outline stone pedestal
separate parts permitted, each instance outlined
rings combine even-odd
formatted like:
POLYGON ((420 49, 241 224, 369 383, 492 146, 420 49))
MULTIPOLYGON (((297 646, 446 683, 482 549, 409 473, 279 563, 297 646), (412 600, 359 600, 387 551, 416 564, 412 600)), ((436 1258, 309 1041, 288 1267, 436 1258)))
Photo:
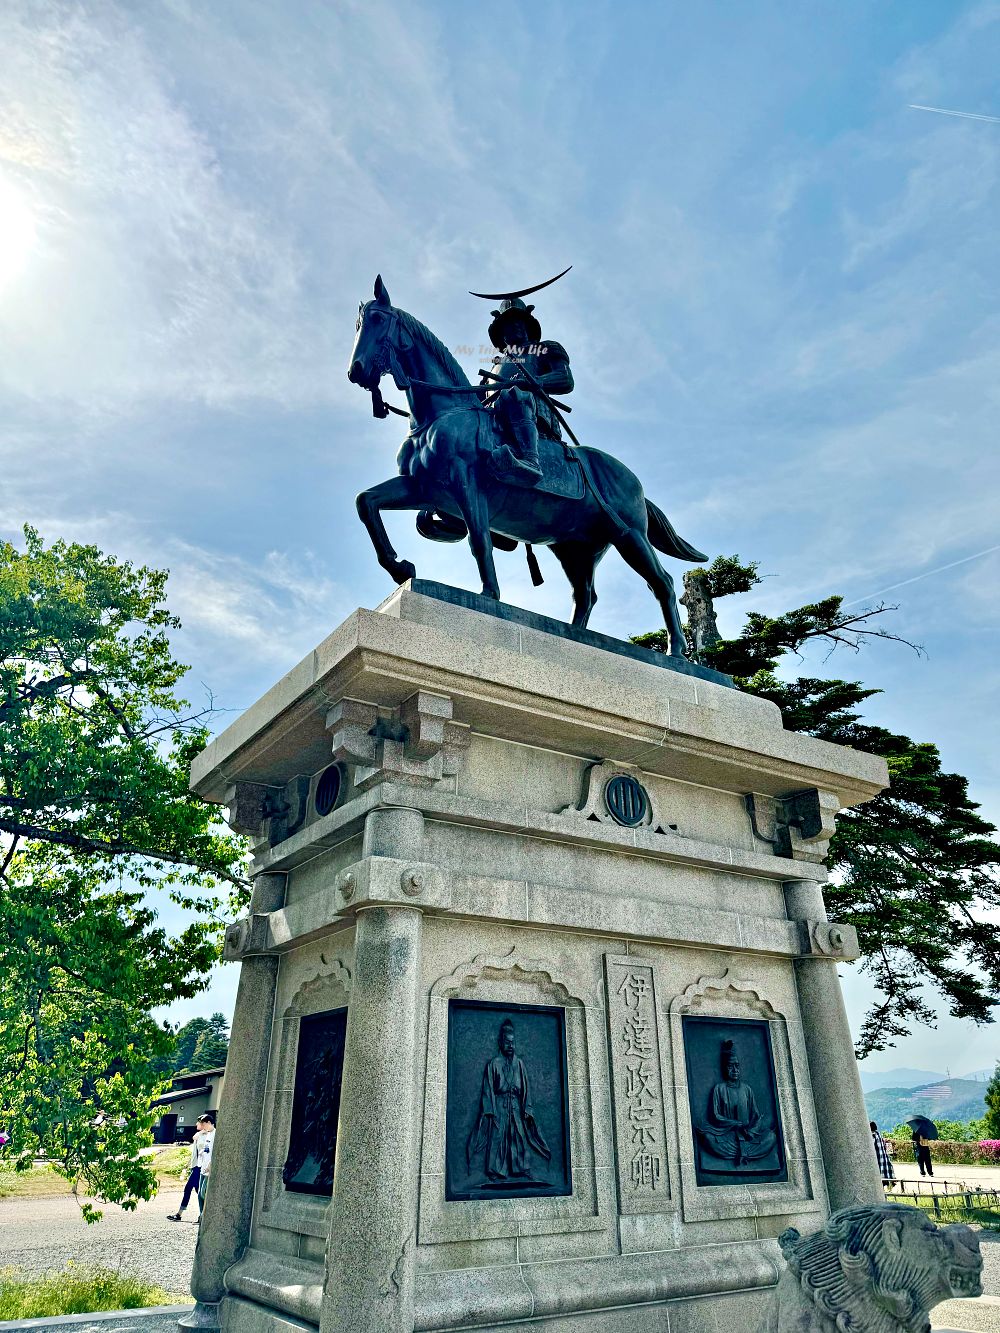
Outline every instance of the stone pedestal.
POLYGON ((325 1333, 518 1328, 576 1333, 751 1328, 778 1276, 776 1237, 789 1225, 810 1232, 836 1207, 879 1199, 879 1185, 835 965, 856 955, 854 932, 825 919, 822 862, 836 810, 872 798, 887 782, 883 761, 784 730, 776 707, 733 690, 723 677, 463 594, 418 582, 347 621, 198 757, 192 785, 255 837, 258 884, 249 916, 227 932, 227 955, 244 963, 206 1222, 195 1269, 196 1322, 237 1333, 317 1326, 325 1333))

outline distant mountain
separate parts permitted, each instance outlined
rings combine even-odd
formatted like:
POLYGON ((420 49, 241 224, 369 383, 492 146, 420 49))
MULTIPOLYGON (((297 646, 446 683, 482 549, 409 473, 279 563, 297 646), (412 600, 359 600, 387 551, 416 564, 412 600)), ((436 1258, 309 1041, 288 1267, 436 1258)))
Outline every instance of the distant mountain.
POLYGON ((865 1099, 869 1117, 884 1131, 904 1122, 910 1116, 920 1114, 932 1120, 943 1119, 965 1121, 982 1117, 985 1113, 985 1083, 962 1079, 944 1079, 924 1086, 911 1088, 902 1087, 877 1089, 867 1093, 865 1099))
POLYGON ((859 1068, 863 1090, 866 1093, 883 1088, 893 1088, 897 1089, 924 1086, 944 1080, 949 1076, 944 1072, 940 1072, 908 1068, 898 1068, 876 1072, 859 1068))
MULTIPOLYGON (((963 1080, 980 1081, 987 1082, 991 1079, 995 1068, 991 1068, 972 1071, 961 1076, 963 1080)), ((904 1083, 899 1086, 907 1086, 904 1083)))

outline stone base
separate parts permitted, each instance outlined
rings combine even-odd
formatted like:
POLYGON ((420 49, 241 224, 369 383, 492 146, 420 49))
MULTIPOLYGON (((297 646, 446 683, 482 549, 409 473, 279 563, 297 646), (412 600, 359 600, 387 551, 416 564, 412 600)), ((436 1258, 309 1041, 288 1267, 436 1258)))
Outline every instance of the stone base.
MULTIPOLYGON (((512 1333, 521 1329, 547 1333, 671 1333, 746 1333, 757 1329, 772 1298, 777 1261, 769 1261, 750 1277, 770 1280, 733 1290, 736 1281, 746 1276, 737 1260, 735 1273, 728 1267, 733 1253, 717 1252, 693 1261, 691 1279, 677 1283, 677 1297, 658 1296, 651 1287, 644 1290, 648 1300, 611 1305, 610 1294, 566 1288, 558 1301, 553 1288, 539 1304, 548 1307, 548 1313, 485 1323, 483 1274, 470 1273, 452 1292, 452 1300, 463 1302, 447 1312, 417 1309, 413 1329, 429 1333, 451 1333, 452 1329, 474 1328, 482 1333, 512 1333), (712 1269, 717 1277, 729 1276, 724 1290, 712 1289, 712 1269), (694 1288, 709 1281, 709 1289, 697 1295, 694 1288), (564 1313, 553 1309, 556 1304, 568 1305, 564 1313)), ((239 1296, 226 1297, 220 1312, 222 1333, 288 1333, 319 1328, 319 1293, 316 1293, 315 1322, 239 1296)), ((495 1275, 495 1289, 516 1293, 522 1277, 516 1272, 495 1275)))
POLYGON ((256 838, 257 885, 250 916, 227 932, 227 956, 256 966, 238 1004, 242 1049, 227 1078, 194 1288, 206 1300, 225 1289, 220 1318, 226 1333, 319 1327, 323 1333, 410 1333, 465 1329, 727 1333, 755 1327, 778 1272, 777 1236, 788 1226, 811 1232, 836 1207, 882 1199, 835 964, 856 954, 853 931, 827 922, 820 887, 833 810, 871 798, 886 781, 882 761, 783 730, 778 709, 703 673, 680 670, 444 597, 401 588, 377 612, 359 611, 197 759, 192 784, 256 838), (734 1042, 757 1113, 780 1138, 769 1179, 698 1183, 696 1131, 707 1124, 725 1043, 734 1042), (295 1160, 317 1161, 332 1114, 322 1089, 342 1077, 333 1198, 289 1192, 281 1182, 294 1124, 315 1138, 295 1160), (339 1009, 347 1012, 341 1067, 296 1078, 302 1023, 339 1009), (486 1198, 461 1195, 483 1172, 554 1182, 547 1195, 514 1188, 486 1198), (245 1221, 227 1231, 213 1223, 212 1208, 245 1221))

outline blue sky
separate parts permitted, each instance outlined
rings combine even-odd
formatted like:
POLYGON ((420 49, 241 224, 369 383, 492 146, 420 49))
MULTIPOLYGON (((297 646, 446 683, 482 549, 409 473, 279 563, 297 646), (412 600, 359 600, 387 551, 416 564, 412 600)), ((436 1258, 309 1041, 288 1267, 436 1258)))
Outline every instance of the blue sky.
MULTIPOLYGON (((371 419, 367 398, 345 379, 356 308, 380 270, 392 296, 454 346, 484 342, 489 307, 466 293, 531 284, 573 263, 573 272, 536 301, 544 332, 569 348, 576 377, 573 424, 581 438, 622 456, 688 539, 705 550, 755 558, 772 578, 722 609, 731 630, 749 605, 774 612, 833 591, 862 600, 900 583, 894 629, 926 646, 926 659, 886 645, 823 668, 885 689, 870 717, 940 745, 946 764, 968 775, 988 815, 1000 819, 1000 777, 996 760, 1000 581, 998 472, 1000 124, 910 109, 911 102, 999 117, 1000 3, 637 3, 507 4, 502 11, 429 3, 87 3, 10 0, 0 10, 0 530, 14 536, 23 522, 171 569, 171 601, 184 623, 177 650, 226 707, 241 710, 357 605, 374 606, 390 589, 354 516, 353 493, 391 474, 400 427, 371 419)), ((945 1021, 870 1063, 981 1069, 1000 1055, 1000 1031, 945 1021)), ((610 556, 600 570, 594 627, 622 636, 656 626, 655 607, 644 585, 610 556)), ((473 587, 469 554, 420 541, 405 516, 390 523, 398 547, 425 575, 473 587)), ((533 591, 519 557, 499 561, 507 599, 564 615, 569 592, 544 552, 545 587, 533 591)), ((206 1001, 226 1007, 235 980, 225 972, 206 1001)), ((864 984, 847 981, 852 1019, 864 1008, 864 984)))

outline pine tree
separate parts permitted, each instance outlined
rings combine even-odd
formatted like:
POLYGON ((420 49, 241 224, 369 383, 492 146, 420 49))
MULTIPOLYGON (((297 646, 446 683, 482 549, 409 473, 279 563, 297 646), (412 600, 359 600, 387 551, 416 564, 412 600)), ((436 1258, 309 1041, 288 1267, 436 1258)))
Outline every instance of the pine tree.
MULTIPOLYGON (((898 640, 879 618, 892 609, 882 605, 848 615, 839 596, 832 596, 774 617, 751 611, 739 636, 707 644, 698 652, 701 662, 732 675, 739 689, 772 700, 781 708, 786 728, 883 756, 889 766, 890 788, 871 801, 839 816, 827 863, 832 873, 825 892, 830 917, 856 927, 862 951, 861 966, 873 979, 881 997, 867 1014, 858 1037, 858 1057, 887 1048, 917 1024, 934 1025, 934 1013, 920 993, 927 984, 937 991, 954 1017, 990 1023, 1000 985, 1000 938, 983 913, 1000 906, 1000 845, 994 839, 995 827, 979 815, 964 776, 943 771, 937 747, 862 721, 860 707, 877 692, 855 681, 802 677, 789 681, 775 674, 782 659, 813 639, 856 648, 873 639, 898 640)), ((719 557, 707 570, 694 571, 696 594, 709 599, 752 589, 760 580, 756 567, 735 557, 719 557)), ((663 631, 636 637, 645 646, 667 650, 663 631)))
POLYGON ((184 1073, 195 1067, 193 1063, 194 1055, 199 1039, 209 1026, 209 1020, 203 1017, 195 1017, 182 1026, 175 1034, 175 1051, 173 1065, 174 1073, 184 1073))
POLYGON ((216 1012, 207 1022, 197 1039, 189 1067, 193 1072, 204 1071, 224 1066, 227 1058, 229 1041, 227 1021, 222 1013, 216 1012))

